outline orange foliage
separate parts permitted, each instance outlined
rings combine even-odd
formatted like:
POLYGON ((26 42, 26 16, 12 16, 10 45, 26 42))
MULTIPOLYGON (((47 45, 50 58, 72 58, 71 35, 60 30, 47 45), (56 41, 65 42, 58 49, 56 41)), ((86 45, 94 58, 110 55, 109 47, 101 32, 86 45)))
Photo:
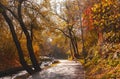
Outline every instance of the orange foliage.
POLYGON ((10 69, 11 68, 20 66, 20 64, 18 59, 15 55, 15 58, 11 58, 9 55, 5 55, 1 53, 0 54, 0 60, 1 58, 0 63, 0 71, 7 69, 10 69))
POLYGON ((85 28, 86 26, 87 30, 91 30, 95 27, 93 27, 93 22, 92 13, 91 6, 89 6, 84 10, 83 14, 84 13, 83 19, 83 23, 82 23, 85 28))

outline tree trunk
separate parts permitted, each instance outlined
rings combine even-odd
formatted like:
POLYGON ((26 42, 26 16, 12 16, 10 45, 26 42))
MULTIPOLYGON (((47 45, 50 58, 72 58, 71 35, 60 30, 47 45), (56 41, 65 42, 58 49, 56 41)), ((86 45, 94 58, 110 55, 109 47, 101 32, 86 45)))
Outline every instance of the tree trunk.
POLYGON ((74 35, 72 33, 72 29, 68 29, 69 31, 70 40, 73 48, 74 54, 74 58, 78 58, 76 56, 78 52, 77 53, 77 48, 76 47, 74 35))
POLYGON ((30 57, 31 61, 33 65, 33 67, 34 67, 36 72, 41 70, 41 68, 40 68, 37 60, 34 54, 33 46, 32 45, 32 41, 29 33, 26 27, 25 28, 25 24, 24 24, 21 12, 21 7, 22 1, 20 4, 19 2, 18 9, 18 15, 19 19, 18 20, 21 27, 26 37, 27 41, 27 47, 30 57))
POLYGON ((77 42, 77 40, 74 33, 73 34, 73 38, 76 50, 76 53, 79 55, 78 47, 77 42))
POLYGON ((72 44, 70 39, 70 50, 72 59, 74 59, 74 54, 72 48, 72 44))
POLYGON ((20 43, 17 36, 15 32, 14 26, 11 20, 6 13, 6 11, 3 11, 2 14, 5 20, 9 26, 10 30, 12 34, 13 39, 15 43, 16 47, 18 51, 19 59, 21 64, 24 68, 29 74, 34 74, 35 73, 33 69, 30 67, 29 67, 24 58, 23 52, 21 47, 20 44, 20 43))
POLYGON ((103 42, 103 35, 101 31, 99 31, 98 34, 98 45, 100 45, 101 46, 103 42))

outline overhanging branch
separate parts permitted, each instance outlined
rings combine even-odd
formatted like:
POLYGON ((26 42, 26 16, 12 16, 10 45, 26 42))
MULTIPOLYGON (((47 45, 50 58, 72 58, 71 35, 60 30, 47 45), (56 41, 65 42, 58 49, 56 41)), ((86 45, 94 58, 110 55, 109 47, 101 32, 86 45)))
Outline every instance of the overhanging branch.
POLYGON ((62 30, 63 29, 55 28, 56 29, 60 31, 66 36, 69 38, 71 37, 62 30))

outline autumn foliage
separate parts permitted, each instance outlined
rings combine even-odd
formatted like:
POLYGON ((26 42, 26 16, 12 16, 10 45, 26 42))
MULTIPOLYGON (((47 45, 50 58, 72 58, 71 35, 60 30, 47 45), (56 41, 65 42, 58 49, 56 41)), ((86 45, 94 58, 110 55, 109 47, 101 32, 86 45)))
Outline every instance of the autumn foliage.
MULTIPOLYGON (((53 56, 55 56, 59 58, 65 57, 66 58, 68 54, 68 59, 74 59, 75 57, 74 58, 75 53, 80 57, 76 57, 83 65, 86 70, 86 79, 115 79, 120 78, 119 73, 120 75, 120 20, 120 1, 118 0, 69 0, 51 3, 51 1, 49 0, 44 0, 40 2, 42 3, 36 3, 32 0, 30 0, 34 2, 29 3, 29 2, 25 4, 22 5, 22 9, 21 11, 23 19, 23 22, 27 31, 29 38, 29 39, 26 39, 26 36, 19 23, 20 21, 19 19, 17 20, 12 16, 8 13, 9 18, 13 19, 12 22, 15 28, 15 31, 18 37, 18 40, 24 53, 23 53, 28 64, 33 64, 30 60, 29 52, 26 45, 28 40, 30 39, 31 43, 31 47, 32 46, 34 50, 33 51, 38 61, 41 62, 41 60, 39 60, 39 56, 42 55, 46 55, 53 54, 53 56)), ((2 6, 0 6, 0 70, 3 70, 18 66, 20 66, 19 60, 19 56, 9 28, 5 21, 1 13, 3 12, 2 6)), ((8 6, 9 1, 5 0, 1 0, 0 3, 2 3, 8 8, 7 10, 11 9, 15 14, 16 12, 16 8, 11 8, 9 4, 8 6)), ((14 6, 18 6, 17 2, 14 6)))

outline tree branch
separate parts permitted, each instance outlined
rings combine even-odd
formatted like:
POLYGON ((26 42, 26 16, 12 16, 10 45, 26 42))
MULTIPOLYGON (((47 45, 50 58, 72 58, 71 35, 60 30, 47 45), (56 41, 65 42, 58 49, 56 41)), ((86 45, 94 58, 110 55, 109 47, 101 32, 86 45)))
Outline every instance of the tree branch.
POLYGON ((69 38, 71 37, 62 30, 63 29, 55 28, 56 29, 60 31, 66 36, 69 38))
POLYGON ((14 12, 7 7, 5 7, 0 1, 0 7, 2 7, 2 9, 7 10, 17 19, 18 19, 18 18, 17 14, 16 16, 14 12))

